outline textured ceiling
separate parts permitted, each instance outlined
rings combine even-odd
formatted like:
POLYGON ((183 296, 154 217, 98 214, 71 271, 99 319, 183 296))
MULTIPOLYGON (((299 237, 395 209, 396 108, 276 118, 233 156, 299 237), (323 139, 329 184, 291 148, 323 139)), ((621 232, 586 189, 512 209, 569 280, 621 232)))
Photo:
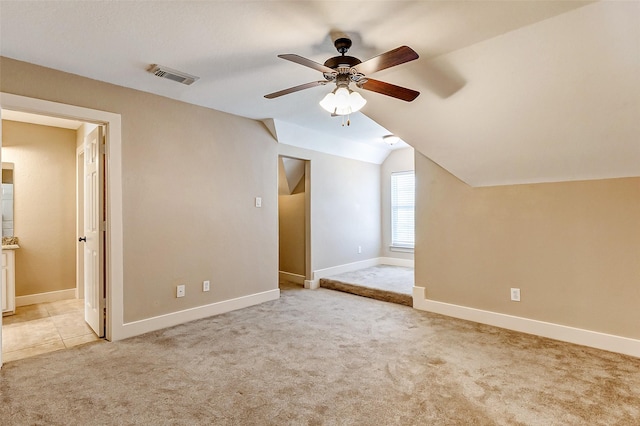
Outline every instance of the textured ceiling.
MULTIPOLYGON (((380 137, 393 132, 470 185, 485 185, 639 175, 639 166, 629 167, 629 159, 640 159, 637 146, 638 128, 627 119, 638 111, 640 62, 638 44, 639 13, 638 2, 514 1, 192 1, 0 1, 0 6, 0 53, 5 56, 259 120, 269 119, 305 128, 336 143, 385 149, 380 137), (319 72, 277 58, 277 54, 293 52, 321 63, 335 54, 330 35, 331 30, 346 32, 354 42, 349 54, 364 60, 404 44, 419 52, 419 60, 374 74, 374 78, 419 90, 422 96, 410 104, 370 92, 362 92, 368 102, 349 127, 341 126, 341 118, 332 118, 317 106, 328 87, 319 87, 267 101, 263 94, 322 78, 319 72), (600 146, 604 139, 588 140, 590 152, 585 153, 579 137, 594 138, 588 129, 596 111, 574 112, 563 121, 561 111, 551 112, 557 123, 546 123, 542 131, 531 124, 537 119, 552 120, 544 114, 559 104, 564 108, 592 100, 603 97, 606 106, 619 108, 623 129, 616 132, 617 141, 600 146), (157 63, 201 77, 189 87, 150 75, 145 69, 157 63), (611 72, 628 91, 612 84, 598 86, 611 72), (591 54, 598 60, 597 67, 581 68, 591 54), (570 129, 581 124, 587 130, 573 134, 570 129), (591 173, 595 159, 605 165, 591 173), (612 43, 624 40, 617 55, 612 43), (553 133, 556 127, 562 136, 560 143, 553 133), (586 93, 595 84, 600 93, 586 93), (610 18, 610 27, 597 27, 610 18), (570 81, 577 68, 577 81, 570 81)), ((592 131, 604 132, 612 126, 601 125, 592 131)))

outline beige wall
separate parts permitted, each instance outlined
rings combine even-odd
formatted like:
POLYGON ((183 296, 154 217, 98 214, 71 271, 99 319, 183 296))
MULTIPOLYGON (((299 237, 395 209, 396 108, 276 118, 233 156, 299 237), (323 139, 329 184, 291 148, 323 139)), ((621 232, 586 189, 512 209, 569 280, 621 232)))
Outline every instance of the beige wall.
POLYGON ((21 296, 74 288, 76 284, 75 267, 76 208, 75 201, 75 191, 76 131, 32 124, 2 120, 2 153, 3 161, 14 163, 14 233, 19 239, 20 249, 16 251, 16 296, 21 296))
POLYGON ((381 214, 382 224, 381 222, 382 236, 381 255, 384 257, 407 259, 414 259, 414 254, 397 251, 393 251, 389 248, 391 244, 391 174, 395 172, 410 171, 414 170, 414 149, 412 148, 393 150, 381 165, 381 214))
POLYGON ((640 178, 602 180, 476 188, 469 187, 422 155, 416 153, 417 194, 416 239, 416 285, 425 287, 428 299, 632 338, 640 338, 640 194, 640 178), (521 288, 522 301, 518 303, 509 300, 509 287, 521 288))
POLYGON ((305 276, 305 192, 301 193, 286 195, 281 195, 278 197, 279 213, 279 271, 305 276))
POLYGON ((308 216, 307 212, 308 194, 305 186, 307 162, 298 159, 278 157, 278 207, 279 259, 279 271, 297 275, 308 278, 306 268, 307 258, 307 228, 308 216))
POLYGON ((278 147, 279 154, 295 158, 310 160, 311 233, 312 269, 314 271, 378 257, 380 256, 380 165, 353 160, 281 144, 278 147), (358 253, 358 246, 362 247, 362 253, 358 253))
MULTIPOLYGON (((0 88, 4 92, 116 113, 122 116, 122 151, 124 270, 124 321, 129 322, 274 289, 278 286, 277 241, 277 159, 276 144, 262 123, 158 96, 8 59, 2 57, 0 88), (178 284, 186 284, 186 297, 177 299, 175 293, 178 284), (202 280, 211 280, 212 291, 206 293, 201 292, 202 280), (253 207, 255 196, 263 197, 262 209, 253 207)), ((180 90, 198 90, 194 86, 180 90)))

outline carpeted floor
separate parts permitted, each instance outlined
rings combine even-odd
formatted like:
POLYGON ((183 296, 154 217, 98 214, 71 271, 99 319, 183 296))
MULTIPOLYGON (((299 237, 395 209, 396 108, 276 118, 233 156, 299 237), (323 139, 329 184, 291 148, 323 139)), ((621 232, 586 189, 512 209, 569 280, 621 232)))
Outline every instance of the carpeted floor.
POLYGON ((408 306, 413 306, 412 291, 414 283, 414 268, 388 265, 379 265, 332 276, 320 279, 320 287, 341 291, 362 296, 384 301, 401 304, 408 306))
POLYGON ((114 343, 96 343, 8 363, 0 370, 0 423, 4 425, 101 425, 122 424, 161 425, 486 425, 640 425, 640 359, 526 335, 423 312, 402 306, 323 289, 307 290, 297 287, 286 287, 279 300, 114 343))

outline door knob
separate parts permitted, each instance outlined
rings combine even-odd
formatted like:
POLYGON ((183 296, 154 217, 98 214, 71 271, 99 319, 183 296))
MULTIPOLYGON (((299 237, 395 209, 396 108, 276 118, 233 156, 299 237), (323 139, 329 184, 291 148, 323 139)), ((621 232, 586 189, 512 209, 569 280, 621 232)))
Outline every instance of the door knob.
POLYGON ((86 235, 85 237, 81 237, 77 240, 80 242, 86 242, 87 240, 86 235))

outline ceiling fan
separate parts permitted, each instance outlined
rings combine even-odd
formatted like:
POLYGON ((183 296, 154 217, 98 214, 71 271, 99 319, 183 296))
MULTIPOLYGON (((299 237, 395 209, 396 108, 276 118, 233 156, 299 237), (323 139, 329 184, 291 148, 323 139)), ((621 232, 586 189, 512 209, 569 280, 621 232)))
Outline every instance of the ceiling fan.
POLYGON ((345 55, 353 43, 348 37, 340 37, 333 42, 340 55, 330 58, 321 64, 295 54, 283 54, 278 57, 322 72, 324 79, 292 87, 265 95, 268 100, 306 89, 330 83, 336 83, 336 89, 327 95, 320 103, 322 107, 333 115, 346 115, 358 111, 366 102, 360 94, 349 89, 350 83, 354 83, 358 88, 382 94, 409 102, 413 101, 421 92, 367 77, 372 73, 418 59, 418 54, 410 47, 402 46, 367 60, 363 62, 357 58, 345 55))

